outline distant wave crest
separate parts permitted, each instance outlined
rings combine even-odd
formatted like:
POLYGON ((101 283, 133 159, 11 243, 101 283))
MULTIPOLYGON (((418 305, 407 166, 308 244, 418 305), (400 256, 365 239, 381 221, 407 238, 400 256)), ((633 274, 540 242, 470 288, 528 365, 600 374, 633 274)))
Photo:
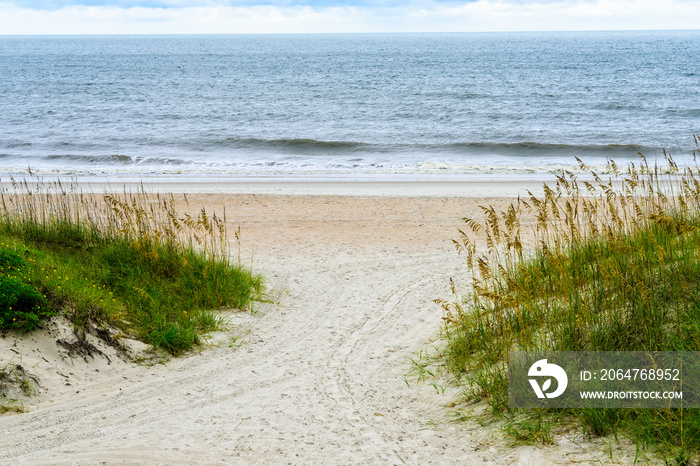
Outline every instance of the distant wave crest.
POLYGON ((141 157, 118 154, 102 155, 68 154, 61 155, 48 155, 42 158, 48 161, 68 162, 101 165, 133 165, 140 164, 163 165, 179 165, 187 162, 181 159, 155 157, 141 157))
POLYGON ((470 142, 449 144, 450 148, 456 152, 490 154, 519 156, 548 155, 566 156, 589 155, 618 156, 626 157, 635 156, 639 152, 655 152, 658 148, 636 145, 619 145, 615 144, 599 145, 576 145, 530 142, 506 143, 490 143, 470 142))
POLYGON ((281 150, 291 152, 301 152, 305 153, 314 152, 324 153, 345 152, 349 152, 369 149, 373 145, 358 142, 346 141, 326 141, 306 138, 278 139, 238 138, 227 138, 223 140, 215 142, 211 145, 242 149, 281 150))
POLYGON ((636 156, 637 152, 650 153, 659 150, 659 148, 636 145, 619 145, 615 144, 601 145, 574 145, 550 143, 528 142, 503 143, 485 142, 428 143, 408 144, 403 143, 391 144, 380 144, 352 141, 328 141, 302 138, 293 139, 228 138, 212 143, 212 145, 236 150, 269 151, 287 154, 312 155, 340 155, 354 153, 393 153, 466 154, 517 156, 566 156, 587 155, 630 157, 636 156))

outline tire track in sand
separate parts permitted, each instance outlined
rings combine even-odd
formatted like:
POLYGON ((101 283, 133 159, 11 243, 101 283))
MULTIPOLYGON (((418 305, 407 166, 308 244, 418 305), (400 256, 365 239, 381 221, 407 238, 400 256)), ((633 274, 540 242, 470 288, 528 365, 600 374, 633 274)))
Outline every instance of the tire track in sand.
POLYGON ((279 274, 279 282, 290 291, 278 308, 267 308, 262 315, 245 318, 251 333, 240 348, 217 348, 162 366, 140 370, 142 379, 96 385, 81 398, 56 406, 41 407, 27 415, 2 419, 1 459, 10 462, 92 461, 142 458, 143 462, 203 462, 323 464, 428 464, 463 463, 466 457, 476 459, 464 441, 464 431, 425 429, 425 422, 442 409, 435 399, 421 400, 420 389, 406 387, 402 376, 409 368, 407 362, 425 339, 438 330, 439 317, 429 301, 445 284, 444 276, 426 276, 425 271, 445 264, 444 259, 424 255, 346 257, 339 261, 322 261, 302 267, 283 262, 267 265, 279 274))

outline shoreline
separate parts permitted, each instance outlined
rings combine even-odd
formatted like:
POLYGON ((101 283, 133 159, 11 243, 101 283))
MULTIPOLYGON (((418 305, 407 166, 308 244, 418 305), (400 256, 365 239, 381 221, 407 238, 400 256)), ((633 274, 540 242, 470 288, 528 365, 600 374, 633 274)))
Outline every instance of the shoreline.
MULTIPOLYGON (((514 198, 527 195, 528 190, 538 196, 543 192, 542 187, 544 183, 553 185, 556 180, 552 177, 541 176, 535 179, 517 180, 446 180, 440 181, 404 180, 360 181, 336 180, 287 180, 281 181, 271 180, 257 181, 192 180, 184 181, 165 179, 148 179, 141 181, 116 181, 87 178, 46 178, 40 181, 25 178, 17 181, 31 186, 41 183, 48 183, 58 180, 67 186, 73 181, 79 186, 95 193, 145 190, 150 193, 247 194, 307 196, 322 195, 352 196, 409 197, 435 197, 464 198, 501 197, 514 198)), ((12 189, 12 182, 0 181, 0 187, 12 189)))

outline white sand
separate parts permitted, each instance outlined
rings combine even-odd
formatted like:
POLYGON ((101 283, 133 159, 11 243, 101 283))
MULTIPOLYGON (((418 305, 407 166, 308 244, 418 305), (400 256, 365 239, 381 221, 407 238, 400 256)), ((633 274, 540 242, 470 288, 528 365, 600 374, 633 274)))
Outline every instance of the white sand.
MULTIPOLYGON (((242 257, 268 278, 274 302, 258 305, 254 314, 232 314, 232 331, 211 336, 214 343, 190 355, 152 366, 134 366, 114 358, 110 366, 102 360, 61 360, 44 342, 39 356, 31 339, 16 339, 24 368, 41 376, 44 387, 42 394, 28 401, 29 414, 0 416, 0 462, 4 464, 60 463, 233 464, 560 464, 583 461, 628 462, 630 457, 604 453, 603 442, 589 443, 579 434, 565 434, 548 447, 512 446, 493 428, 482 429, 474 423, 452 423, 447 405, 459 395, 453 387, 440 394, 432 386, 405 379, 419 350, 432 342, 440 330, 442 313, 431 300, 449 297, 449 277, 465 283, 464 268, 450 242, 464 215, 477 215, 478 203, 505 203, 497 199, 423 197, 283 196, 255 194, 190 194, 190 207, 226 208, 232 231, 240 225, 243 239, 242 257)), ((0 338, 3 362, 9 360, 13 338, 0 338)))

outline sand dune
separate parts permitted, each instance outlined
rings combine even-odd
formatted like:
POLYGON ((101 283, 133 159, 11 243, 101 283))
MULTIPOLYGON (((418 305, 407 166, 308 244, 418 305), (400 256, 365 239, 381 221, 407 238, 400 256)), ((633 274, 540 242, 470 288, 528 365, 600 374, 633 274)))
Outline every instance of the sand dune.
MULTIPOLYGON (((626 462, 624 456, 602 457, 603 443, 592 444, 575 434, 560 436, 551 447, 513 446, 499 436, 497 428, 480 428, 476 423, 453 423, 446 405, 458 395, 453 387, 442 393, 405 375, 411 370, 410 359, 433 341, 441 327, 441 311, 432 299, 449 297, 449 277, 465 284, 464 267, 450 242, 464 215, 478 215, 477 204, 506 205, 507 199, 326 196, 286 196, 255 194, 189 194, 190 208, 225 206, 232 231, 241 226, 241 257, 268 278, 272 302, 257 305, 256 312, 231 315, 231 331, 215 333, 201 350, 164 364, 136 365, 113 358, 108 366, 101 356, 74 359, 50 355, 50 346, 41 350, 45 362, 32 366, 40 358, 31 339, 14 339, 26 369, 45 374, 42 393, 28 402, 29 414, 0 416, 0 464, 144 463, 161 464, 558 464, 597 459, 626 462)), ((12 346, 12 336, 2 337, 3 351, 12 346)))

